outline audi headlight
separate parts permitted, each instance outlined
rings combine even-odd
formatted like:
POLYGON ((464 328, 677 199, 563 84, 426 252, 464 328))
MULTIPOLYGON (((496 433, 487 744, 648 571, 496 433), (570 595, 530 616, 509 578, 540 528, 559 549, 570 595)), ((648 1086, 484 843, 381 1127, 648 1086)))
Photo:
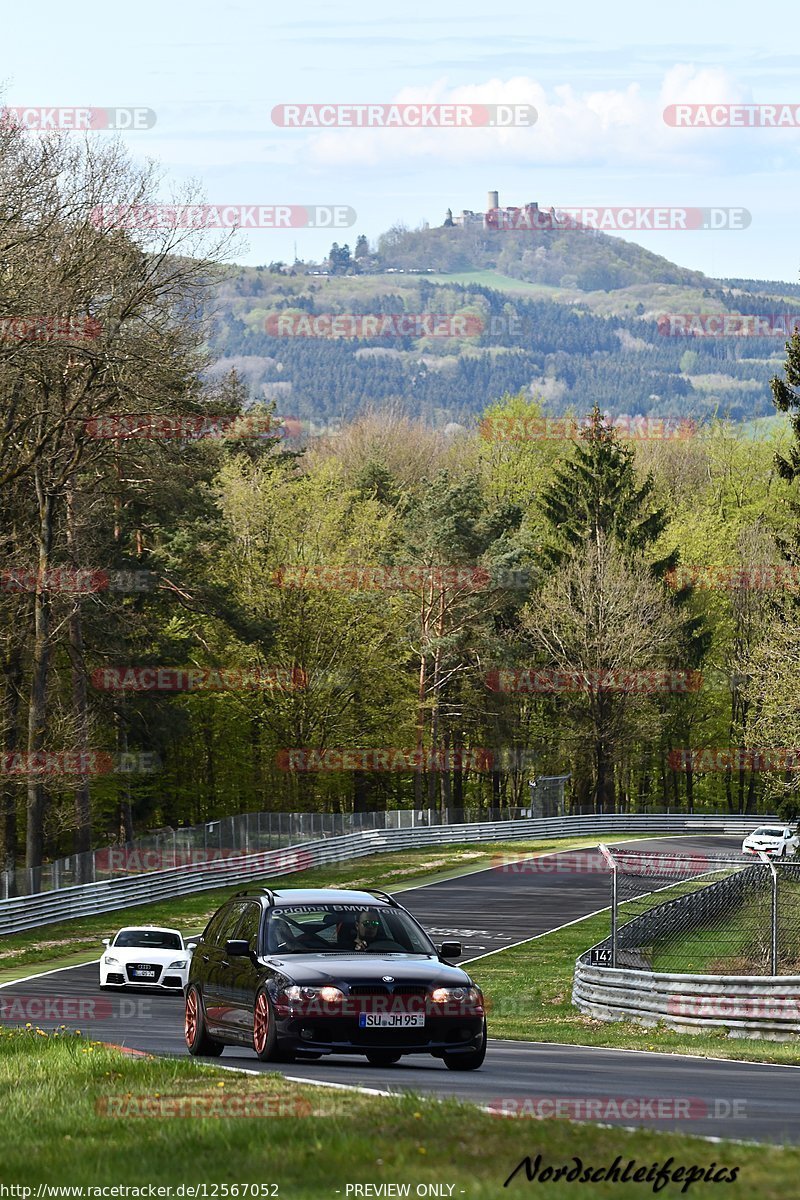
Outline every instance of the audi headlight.
POLYGON ((104 965, 119 965, 119 960, 111 956, 104 956, 103 963, 104 961, 104 965))
POLYGON ((167 969, 170 970, 174 969, 181 970, 185 969, 187 965, 187 960, 181 959, 170 963, 167 969))
POLYGON ((344 994, 339 988, 328 986, 317 987, 292 985, 283 990, 283 995, 290 1001, 307 1001, 320 1000, 327 1003, 334 1003, 344 1000, 344 994))
POLYGON ((469 1003, 474 1004, 482 1002, 482 993, 475 987, 440 987, 432 991, 430 998, 433 1003, 469 1003))

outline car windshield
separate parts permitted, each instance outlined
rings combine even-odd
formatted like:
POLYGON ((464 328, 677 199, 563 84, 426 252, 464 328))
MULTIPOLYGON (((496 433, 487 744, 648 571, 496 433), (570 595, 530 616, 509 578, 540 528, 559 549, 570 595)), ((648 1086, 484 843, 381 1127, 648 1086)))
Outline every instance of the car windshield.
POLYGON ((154 949, 177 950, 183 949, 182 939, 179 934, 158 930, 130 930, 120 930, 113 944, 118 947, 138 947, 154 949))
POLYGON ((782 838, 784 835, 784 828, 779 828, 763 827, 756 830, 753 836, 758 837, 763 837, 782 838))
POLYGON ((317 905, 282 906, 271 911, 267 929, 267 949, 269 953, 289 954, 358 952, 377 953, 436 954, 435 948, 427 936, 404 911, 389 906, 367 907, 363 905, 323 904, 317 905))

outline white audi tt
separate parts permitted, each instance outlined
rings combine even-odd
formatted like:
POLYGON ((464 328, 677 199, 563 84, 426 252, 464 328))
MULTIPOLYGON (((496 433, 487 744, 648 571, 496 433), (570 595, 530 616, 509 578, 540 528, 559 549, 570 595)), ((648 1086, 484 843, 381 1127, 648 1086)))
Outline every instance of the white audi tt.
POLYGON ((106 948, 100 959, 99 968, 100 987, 154 987, 183 992, 187 982, 191 951, 185 944, 182 936, 177 930, 157 927, 127 927, 120 930, 113 939, 102 939, 106 948))
POLYGON ((797 852, 800 840, 795 830, 788 826, 760 826, 745 838, 742 844, 742 854, 755 854, 760 851, 768 855, 781 857, 794 856, 797 852))

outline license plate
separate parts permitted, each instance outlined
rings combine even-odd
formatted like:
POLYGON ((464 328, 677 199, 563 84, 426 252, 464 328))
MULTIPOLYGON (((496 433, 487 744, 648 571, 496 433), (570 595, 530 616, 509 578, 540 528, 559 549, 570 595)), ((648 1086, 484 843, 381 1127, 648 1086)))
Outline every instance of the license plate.
POLYGON ((359 1028, 366 1028, 378 1027, 383 1028, 422 1028, 425 1024, 425 1014, 395 1013, 379 1013, 375 1014, 365 1013, 359 1013, 359 1028))
POLYGON ((156 973, 154 970, 150 970, 134 969, 132 972, 133 975, 137 977, 148 978, 154 978, 156 973))

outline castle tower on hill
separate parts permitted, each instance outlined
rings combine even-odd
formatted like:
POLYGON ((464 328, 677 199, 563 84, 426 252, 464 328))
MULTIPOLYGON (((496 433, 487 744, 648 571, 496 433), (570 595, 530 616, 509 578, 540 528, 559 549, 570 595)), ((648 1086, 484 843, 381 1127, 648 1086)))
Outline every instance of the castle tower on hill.
POLYGON ((479 227, 485 230, 502 230, 555 228, 558 223, 555 219, 555 212, 551 209, 551 220, 544 219, 537 201, 532 201, 520 206, 508 206, 501 208, 499 202, 499 191, 490 189, 487 194, 487 207, 484 213, 463 209, 460 214, 453 218, 451 209, 447 209, 447 217, 444 223, 445 227, 456 226, 462 228, 474 228, 479 227))

